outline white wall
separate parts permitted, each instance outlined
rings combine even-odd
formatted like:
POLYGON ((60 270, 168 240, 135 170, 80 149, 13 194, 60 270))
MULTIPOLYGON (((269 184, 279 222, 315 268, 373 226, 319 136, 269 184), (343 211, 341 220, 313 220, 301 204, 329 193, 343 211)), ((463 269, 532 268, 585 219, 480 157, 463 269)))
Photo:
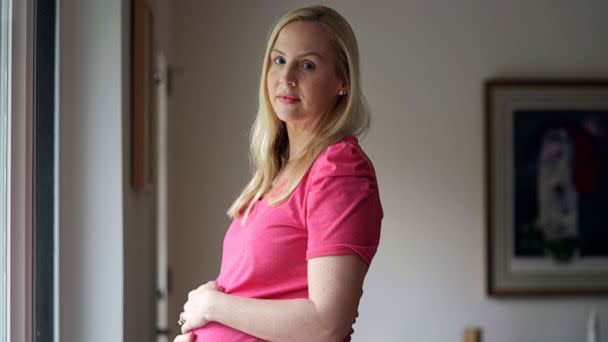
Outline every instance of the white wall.
POLYGON ((6 302, 7 306, 5 327, 0 334, 2 340, 30 342, 32 327, 32 295, 33 291, 32 280, 32 253, 33 249, 32 234, 32 181, 32 119, 33 115, 32 97, 33 44, 31 44, 33 33, 33 1, 27 0, 14 3, 12 7, 11 43, 10 62, 13 68, 9 72, 10 102, 9 113, 10 149, 8 157, 10 167, 7 174, 8 184, 7 194, 10 194, 7 232, 5 250, 8 261, 6 272, 6 302))
MULTIPOLYGON (((385 214, 381 246, 367 278, 354 341, 459 341, 464 325, 482 325, 487 342, 567 342, 583 340, 588 310, 599 308, 602 330, 608 332, 608 302, 607 298, 498 300, 485 296, 484 238, 485 234, 482 86, 484 79, 499 76, 522 77, 608 77, 608 2, 601 0, 553 0, 385 1, 347 0, 328 3, 349 20, 359 40, 362 63, 363 87, 373 111, 374 123, 363 145, 376 167, 385 214)), ((188 289, 217 276, 223 235, 229 223, 224 212, 248 178, 247 135, 255 113, 258 81, 266 34, 274 20, 289 9, 303 5, 308 1, 204 2, 194 0, 173 2, 175 59, 170 62, 184 70, 174 78, 174 94, 171 99, 170 182, 171 261, 176 280, 169 317, 177 317, 188 289)))
POLYGON ((124 8, 121 0, 106 1, 96 0, 61 0, 60 5, 59 50, 59 218, 59 297, 60 341, 65 342, 87 341, 92 342, 123 341, 123 329, 131 320, 123 321, 123 294, 125 253, 123 249, 123 143, 123 122, 125 94, 123 75, 124 8))

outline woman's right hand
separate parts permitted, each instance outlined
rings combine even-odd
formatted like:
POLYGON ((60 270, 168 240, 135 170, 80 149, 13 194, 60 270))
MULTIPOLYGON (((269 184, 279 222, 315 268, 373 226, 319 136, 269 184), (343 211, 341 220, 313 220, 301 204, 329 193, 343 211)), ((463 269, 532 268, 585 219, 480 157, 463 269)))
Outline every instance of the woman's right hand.
POLYGON ((175 338, 173 342, 193 342, 195 337, 192 331, 189 332, 185 334, 179 335, 178 334, 175 338))

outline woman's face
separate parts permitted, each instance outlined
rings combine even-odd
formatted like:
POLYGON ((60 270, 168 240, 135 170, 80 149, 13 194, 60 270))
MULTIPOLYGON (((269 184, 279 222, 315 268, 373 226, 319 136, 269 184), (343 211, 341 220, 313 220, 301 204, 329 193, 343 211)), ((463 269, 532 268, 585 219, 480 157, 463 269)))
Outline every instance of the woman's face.
POLYGON ((345 83, 343 78, 339 77, 336 69, 337 58, 326 34, 321 27, 314 23, 302 21, 294 21, 283 27, 276 40, 270 55, 270 64, 267 75, 267 89, 272 106, 280 119, 288 124, 307 125, 314 126, 320 117, 335 106, 339 90, 344 89, 345 83))

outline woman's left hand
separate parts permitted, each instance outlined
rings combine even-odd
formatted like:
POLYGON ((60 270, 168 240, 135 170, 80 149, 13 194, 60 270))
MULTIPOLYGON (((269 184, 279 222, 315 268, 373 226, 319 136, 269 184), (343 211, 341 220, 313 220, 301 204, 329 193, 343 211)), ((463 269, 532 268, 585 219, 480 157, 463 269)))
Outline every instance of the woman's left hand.
POLYGON ((189 292, 187 302, 184 304, 182 316, 185 321, 181 328, 182 334, 205 325, 210 322, 210 313, 216 301, 217 295, 224 291, 217 284, 215 281, 210 281, 189 292))

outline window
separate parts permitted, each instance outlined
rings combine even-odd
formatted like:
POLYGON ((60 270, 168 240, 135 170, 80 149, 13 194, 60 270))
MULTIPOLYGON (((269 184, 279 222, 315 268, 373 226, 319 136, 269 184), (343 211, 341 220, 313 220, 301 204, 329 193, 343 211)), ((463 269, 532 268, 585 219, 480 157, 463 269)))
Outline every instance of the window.
POLYGON ((8 203, 8 164, 7 160, 8 152, 8 49, 8 0, 0 0, 0 276, 0 342, 6 342, 7 338, 6 333, 7 329, 6 325, 7 319, 7 269, 7 251, 8 203))

